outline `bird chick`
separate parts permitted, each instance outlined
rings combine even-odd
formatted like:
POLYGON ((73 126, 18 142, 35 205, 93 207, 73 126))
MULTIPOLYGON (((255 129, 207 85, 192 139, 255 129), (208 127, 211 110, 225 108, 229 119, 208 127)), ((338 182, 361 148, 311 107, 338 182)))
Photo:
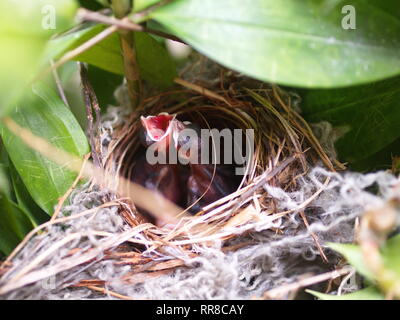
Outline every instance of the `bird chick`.
MULTIPOLYGON (((159 153, 163 153, 168 161, 168 154, 171 145, 178 152, 180 160, 187 160, 180 163, 150 164, 144 155, 139 158, 133 171, 132 180, 148 189, 158 192, 171 201, 183 207, 190 207, 188 212, 197 213, 205 206, 233 192, 237 186, 232 169, 224 165, 201 164, 199 160, 203 145, 200 133, 200 127, 190 122, 182 122, 176 119, 176 115, 170 115, 166 113, 161 113, 156 116, 141 117, 142 126, 141 137, 142 144, 147 148, 152 147, 159 153), (182 137, 181 133, 185 129, 192 129, 196 134, 193 139, 182 137)), ((163 221, 155 221, 149 217, 151 221, 158 225, 163 225, 163 221)))

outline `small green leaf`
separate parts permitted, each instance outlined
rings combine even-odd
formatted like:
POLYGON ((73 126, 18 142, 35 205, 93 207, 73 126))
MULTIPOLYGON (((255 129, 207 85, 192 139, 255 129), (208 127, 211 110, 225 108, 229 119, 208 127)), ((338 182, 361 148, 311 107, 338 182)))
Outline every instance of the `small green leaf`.
POLYGON ((92 65, 90 65, 88 69, 88 74, 89 80, 95 92, 99 102, 102 111, 106 111, 107 105, 116 105, 117 102, 114 96, 115 91, 123 82, 123 76, 103 70, 92 65))
POLYGON ((387 241, 381 252, 383 258, 385 269, 389 270, 394 273, 396 277, 398 282, 400 282, 400 234, 398 234, 387 241))
MULTIPOLYGON (((45 138, 56 147, 75 155, 81 157, 89 152, 87 138, 69 109, 64 104, 55 92, 43 86, 35 86, 33 92, 20 101, 16 109, 11 116, 19 125, 32 131, 36 135, 45 138)), ((52 162, 27 146, 4 126, 1 126, 1 135, 5 146, 10 158, 31 196, 40 207, 49 214, 53 213, 54 207, 57 203, 59 198, 64 195, 75 179, 76 174, 52 162)))
POLYGON ((13 200, 15 200, 11 198, 13 193, 12 186, 10 172, 10 163, 8 155, 0 138, 0 194, 3 194, 13 200))
POLYGON ((13 202, 3 193, 0 193, 0 249, 4 254, 8 255, 15 247, 33 227, 29 219, 23 210, 21 209, 13 202))
POLYGON ((90 10, 95 11, 99 10, 105 7, 109 7, 109 1, 107 0, 94 0, 96 1, 90 0, 79 0, 79 2, 81 6, 90 10))
POLYGON ((46 41, 55 33, 63 30, 72 24, 76 8, 76 2, 73 0, 0 0, 0 46, 3 50, 0 50, 0 117, 10 111, 13 103, 23 92, 26 86, 32 78, 39 68, 46 41))
MULTIPOLYGON (((119 74, 123 74, 123 63, 118 35, 115 33, 79 55, 76 60, 89 63, 105 70, 119 74)), ((68 51, 74 49, 92 38, 105 29, 104 25, 90 23, 86 23, 77 30, 71 31, 61 36, 49 41, 46 52, 46 59, 58 58, 68 51)))
POLYGON ((136 12, 139 11, 143 10, 161 1, 162 0, 135 0, 134 3, 134 8, 136 12))
POLYGON ((166 88, 172 84, 174 79, 177 75, 176 67, 175 63, 163 45, 161 44, 148 34, 136 32, 134 35, 135 39, 135 45, 137 49, 137 58, 142 78, 147 81, 162 88, 166 88))
POLYGON ((258 79, 291 86, 320 88, 339 87, 365 83, 400 74, 400 15, 397 1, 389 1, 383 10, 379 0, 366 0, 335 1, 333 6, 331 0, 253 0, 249 1, 237 0, 176 0, 150 13, 149 17, 163 24, 174 34, 184 40, 202 53, 226 66, 258 79), (356 30, 343 29, 342 22, 346 15, 341 12, 344 5, 353 5, 356 10, 356 30))
POLYGON ((350 244, 329 243, 329 247, 344 256, 346 259, 358 272, 372 282, 374 279, 374 275, 369 270, 364 261, 363 255, 359 246, 350 244))
POLYGON ((4 167, 0 162, 0 193, 6 194, 6 195, 10 193, 10 186, 9 181, 5 172, 4 167))
POLYGON ((339 296, 338 295, 326 294, 311 290, 307 290, 305 291, 309 293, 321 300, 384 300, 384 296, 380 293, 378 289, 374 287, 369 287, 352 293, 339 296))
MULTIPOLYGON (((137 57, 141 77, 148 82, 163 88, 171 85, 177 74, 175 63, 164 47, 148 34, 137 32, 134 35, 136 43, 137 57)), ((77 56, 75 60, 88 63, 112 73, 124 75, 124 65, 120 45, 119 35, 114 33, 93 47, 77 56)), ((104 25, 93 25, 75 32, 69 33, 50 42, 47 53, 48 58, 53 57, 59 57, 67 51, 77 47, 105 29, 104 25)))
POLYGON ((371 156, 364 159, 358 160, 349 164, 349 168, 353 171, 366 172, 374 172, 380 170, 391 170, 394 164, 394 169, 397 173, 400 168, 399 164, 396 160, 394 163, 394 158, 400 156, 400 137, 393 142, 381 150, 371 156))
POLYGON ((15 168, 11 162, 10 168, 12 183, 16 199, 18 205, 27 215, 31 221, 34 227, 35 227, 47 221, 49 217, 47 213, 35 203, 28 191, 23 181, 19 175, 15 168))
MULTIPOLYGON (((324 120, 330 122, 333 126, 345 128, 345 134, 336 141, 336 147, 338 151, 339 157, 342 161, 354 163, 371 157, 391 144, 400 137, 400 77, 394 78, 366 85, 340 89, 299 91, 303 99, 302 107, 304 117, 311 122, 318 122, 324 120)), ((395 154, 399 152, 394 145, 393 153, 395 154)), ((388 149, 386 155, 391 153, 388 149)), ((389 157, 388 162, 392 161, 389 157)))

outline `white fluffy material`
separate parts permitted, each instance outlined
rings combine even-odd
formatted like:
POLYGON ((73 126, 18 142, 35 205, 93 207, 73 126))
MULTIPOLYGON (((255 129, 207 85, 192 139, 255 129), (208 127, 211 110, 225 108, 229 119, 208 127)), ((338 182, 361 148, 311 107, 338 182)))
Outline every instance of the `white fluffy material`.
MULTIPOLYGON (((353 231, 355 218, 366 208, 380 206, 390 196, 391 188, 396 181, 394 176, 386 172, 379 172, 366 175, 348 172, 343 174, 331 173, 322 168, 317 167, 301 180, 301 189, 292 193, 286 193, 281 189, 265 184, 264 189, 277 200, 279 210, 295 209, 320 188, 324 191, 305 209, 311 231, 317 234, 329 257, 331 264, 323 264, 318 250, 298 213, 294 213, 274 223, 274 227, 280 229, 282 233, 270 230, 271 224, 262 221, 250 227, 254 230, 250 234, 233 239, 230 244, 236 244, 251 241, 249 245, 233 252, 223 253, 220 249, 221 243, 217 242, 213 248, 196 246, 195 250, 201 253, 200 257, 186 260, 186 267, 179 268, 171 274, 131 285, 124 284, 118 279, 130 270, 130 266, 116 266, 112 260, 97 261, 58 273, 49 280, 44 279, 6 294, 1 298, 12 299, 115 299, 94 292, 86 288, 72 289, 67 287, 81 279, 101 279, 107 281, 110 290, 135 298, 164 299, 244 299, 261 296, 266 290, 294 281, 299 276, 307 272, 319 273, 328 270, 337 262, 337 256, 324 246, 326 242, 353 242, 353 231), (373 185, 378 192, 372 193, 367 190, 373 185), (332 180, 326 185, 322 184, 328 176, 332 180)), ((119 234, 128 229, 118 215, 116 207, 102 209, 93 215, 76 219, 59 226, 52 226, 48 231, 32 239, 12 262, 21 267, 3 276, 0 285, 5 284, 13 275, 56 242, 71 234, 79 232, 82 236, 66 244, 42 261, 38 267, 49 267, 60 263, 69 251, 74 248, 96 248, 106 240, 91 234, 95 230, 119 234)), ((99 205, 108 194, 104 191, 89 191, 84 189, 74 193, 70 205, 64 209, 64 214, 75 214, 99 205)), ((102 258, 100 252, 96 258, 102 258)), ((133 237, 141 238, 140 234, 133 237)))

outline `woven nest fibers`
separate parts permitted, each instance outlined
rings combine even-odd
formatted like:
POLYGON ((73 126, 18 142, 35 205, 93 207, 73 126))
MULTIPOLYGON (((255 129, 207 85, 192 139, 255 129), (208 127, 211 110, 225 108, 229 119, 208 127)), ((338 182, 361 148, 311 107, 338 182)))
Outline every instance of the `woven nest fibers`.
MULTIPOLYGON (((115 128, 112 141, 108 147, 109 153, 101 160, 105 168, 113 177, 123 176, 131 180, 138 170, 138 160, 146 152, 140 143, 142 129, 141 116, 156 115, 163 112, 173 115, 181 121, 194 122, 204 129, 240 129, 244 132, 249 129, 254 130, 254 149, 243 175, 234 177, 230 182, 234 187, 232 192, 210 203, 198 202, 203 203, 202 207, 187 203, 180 207, 180 212, 176 215, 174 223, 159 227, 152 225, 145 232, 149 240, 154 240, 154 248, 170 244, 190 251, 191 245, 230 239, 260 223, 272 222, 288 215, 291 211, 279 212, 276 207, 274 199, 262 188, 265 183, 278 187, 290 193, 297 189, 297 179, 303 176, 318 163, 324 163, 327 168, 334 171, 334 167, 307 124, 291 106, 292 97, 277 87, 257 89, 238 88, 239 84, 231 83, 229 90, 212 91, 204 88, 194 87, 189 83, 182 81, 188 90, 166 92, 146 100, 143 108, 131 114, 125 123, 115 128)), ((165 212, 153 212, 152 215, 143 210, 136 208, 133 203, 129 203, 120 211, 127 223, 135 227, 146 222, 154 222, 154 217, 165 217, 165 212)), ((113 189, 119 180, 112 180, 104 187, 113 189)), ((213 180, 218 173, 215 168, 209 184, 212 188, 213 180)))

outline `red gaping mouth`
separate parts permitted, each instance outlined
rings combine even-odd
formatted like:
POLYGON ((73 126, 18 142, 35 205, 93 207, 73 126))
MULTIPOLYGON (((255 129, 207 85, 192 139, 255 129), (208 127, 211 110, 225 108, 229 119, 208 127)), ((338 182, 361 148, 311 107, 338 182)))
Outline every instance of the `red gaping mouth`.
POLYGON ((141 117, 141 121, 144 128, 149 137, 152 141, 156 142, 160 141, 166 137, 172 132, 173 128, 173 123, 175 119, 176 115, 170 115, 167 113, 160 113, 159 115, 153 116, 141 117))

